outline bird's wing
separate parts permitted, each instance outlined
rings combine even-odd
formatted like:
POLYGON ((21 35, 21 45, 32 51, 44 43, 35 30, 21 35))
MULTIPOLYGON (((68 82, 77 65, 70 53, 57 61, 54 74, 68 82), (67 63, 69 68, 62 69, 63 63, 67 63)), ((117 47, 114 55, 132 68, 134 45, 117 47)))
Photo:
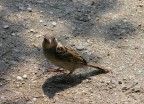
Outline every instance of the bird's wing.
MULTIPOLYGON (((81 53, 79 53, 75 50, 69 47, 67 47, 63 45, 62 45, 60 53, 59 51, 56 51, 57 58, 58 56, 61 60, 62 59, 66 61, 69 61, 74 63, 87 64, 86 60, 79 54, 81 53)), ((59 48, 58 46, 57 48, 59 48)), ((57 49, 56 48, 56 50, 57 50, 57 49)))

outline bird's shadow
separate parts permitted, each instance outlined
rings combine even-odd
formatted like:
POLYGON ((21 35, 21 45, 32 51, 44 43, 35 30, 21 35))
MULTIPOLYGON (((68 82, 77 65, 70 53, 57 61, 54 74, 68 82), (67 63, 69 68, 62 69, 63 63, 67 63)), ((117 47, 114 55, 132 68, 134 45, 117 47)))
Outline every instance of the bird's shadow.
POLYGON ((56 75, 51 77, 46 80, 42 87, 44 94, 48 96, 49 98, 53 98, 54 97, 56 93, 63 91, 66 89, 70 88, 79 84, 84 80, 86 79, 90 79, 91 76, 93 76, 101 74, 106 74, 106 73, 99 69, 100 70, 94 70, 88 73, 84 74, 78 74, 74 75, 74 74, 69 76, 65 74, 56 75))

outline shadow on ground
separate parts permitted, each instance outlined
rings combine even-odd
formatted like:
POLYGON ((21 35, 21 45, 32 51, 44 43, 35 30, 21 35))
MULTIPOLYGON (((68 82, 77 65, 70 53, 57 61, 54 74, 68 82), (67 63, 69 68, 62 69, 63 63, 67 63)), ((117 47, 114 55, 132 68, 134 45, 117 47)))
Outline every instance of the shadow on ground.
POLYGON ((109 40, 116 41, 120 39, 124 39, 129 37, 130 36, 135 35, 136 28, 129 22, 127 21, 121 20, 117 20, 119 21, 113 21, 112 23, 105 26, 104 25, 105 30, 106 30, 104 34, 107 34, 104 36, 106 40, 109 40))
POLYGON ((81 36, 87 36, 91 35, 90 33, 92 28, 98 23, 99 24, 96 20, 96 18, 100 18, 101 16, 107 12, 108 12, 114 9, 115 6, 119 7, 119 2, 116 0, 106 1, 108 0, 101 0, 85 1, 86 2, 82 1, 66 0, 60 0, 62 1, 56 0, 48 0, 45 7, 44 7, 42 3, 39 7, 39 9, 44 11, 45 14, 43 15, 51 15, 54 19, 67 20, 65 21, 70 22, 72 30, 72 34, 76 36, 80 35, 81 36))
POLYGON ((1 45, 0 49, 1 47, 0 56, 0 74, 1 76, 7 72, 9 68, 13 66, 22 61, 20 57, 21 57, 22 53, 23 50, 20 49, 25 49, 23 48, 27 46, 23 45, 25 44, 25 41, 21 36, 17 35, 16 34, 21 31, 22 31, 24 27, 21 25, 17 25, 20 23, 11 23, 10 21, 6 20, 3 18, 1 18, 0 21, 1 26, 0 31, 0 39, 1 45), (9 27, 6 29, 3 28, 2 26, 3 26, 7 25, 7 23, 9 27))
POLYGON ((64 74, 53 76, 52 77, 47 79, 43 85, 42 88, 45 94, 46 95, 50 98, 52 98, 56 95, 55 94, 65 90, 66 89, 73 87, 79 84, 84 80, 86 79, 90 79, 91 76, 95 76, 101 74, 107 74, 105 73, 101 70, 99 69, 100 70, 95 70, 85 74, 80 74, 68 76, 65 74, 64 74))
POLYGON ((106 23, 102 23, 99 21, 103 15, 103 14, 110 13, 115 10, 116 10, 121 7, 122 3, 120 1, 114 0, 109 0, 111 1, 105 0, 101 0, 85 1, 87 2, 82 1, 64 0, 61 1, 57 0, 48 0, 44 8, 43 4, 38 5, 39 10, 45 11, 43 15, 47 16, 51 16, 54 20, 65 20, 70 24, 71 24, 69 28, 72 29, 69 31, 73 32, 71 34, 75 36, 90 37, 100 37, 105 39, 106 40, 118 41, 120 39, 126 38, 130 35, 136 35, 133 33, 137 30, 136 29, 129 21, 125 21, 121 19, 113 20, 112 20, 105 24, 106 23))
MULTIPOLYGON (((27 28, 25 25, 26 24, 26 20, 19 20, 17 16, 19 16, 20 10, 15 6, 18 4, 17 0, 13 1, 15 0, 11 1, 1 0, 0 2, 1 6, 0 11, 0 47, 0 77, 2 77, 6 75, 12 71, 13 71, 14 67, 23 62, 23 61, 28 59, 32 57, 40 57, 41 55, 40 49, 36 48, 30 49, 28 45, 30 45, 26 42, 26 38, 24 38, 24 33, 27 28)), ((1 83, 1 79, 0 81, 1 83)))

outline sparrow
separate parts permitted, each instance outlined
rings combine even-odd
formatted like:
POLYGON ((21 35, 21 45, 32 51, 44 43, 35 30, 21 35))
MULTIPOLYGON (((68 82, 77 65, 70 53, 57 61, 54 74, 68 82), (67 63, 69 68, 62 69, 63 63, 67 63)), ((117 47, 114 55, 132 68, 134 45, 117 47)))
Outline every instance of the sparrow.
POLYGON ((107 69, 103 68, 100 64, 93 62, 89 62, 85 60, 79 52, 72 48, 68 46, 66 46, 57 40, 58 39, 54 37, 56 36, 50 35, 45 35, 44 38, 42 45, 44 55, 46 58, 50 63, 55 65, 59 67, 60 68, 66 69, 66 70, 70 71, 68 75, 72 74, 76 69, 81 68, 86 66, 100 69, 101 71, 105 73, 110 72, 107 69))

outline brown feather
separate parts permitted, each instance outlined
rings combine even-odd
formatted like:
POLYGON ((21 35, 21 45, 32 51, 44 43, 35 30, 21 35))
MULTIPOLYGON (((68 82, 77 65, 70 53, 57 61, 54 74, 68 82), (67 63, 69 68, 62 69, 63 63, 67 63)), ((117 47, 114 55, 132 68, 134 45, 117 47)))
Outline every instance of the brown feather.
POLYGON ((86 66, 97 68, 101 68, 100 69, 105 71, 105 69, 97 63, 88 62, 83 58, 79 52, 58 42, 56 38, 52 36, 51 36, 46 37, 45 35, 43 43, 43 52, 46 58, 53 64, 59 67, 69 70, 71 72, 68 74, 72 74, 75 69, 80 68, 86 66))
POLYGON ((87 66, 95 68, 101 69, 105 72, 110 72, 102 66, 101 67, 100 63, 89 62, 88 61, 87 66))
MULTIPOLYGON (((70 61, 76 63, 80 63, 86 65, 87 62, 86 61, 80 54, 81 53, 79 53, 75 50, 69 47, 67 47, 63 45, 60 43, 60 46, 57 46, 57 48, 60 47, 62 48, 61 52, 55 51, 58 53, 56 54, 59 58, 60 57, 68 61, 70 61)), ((56 48, 56 50, 57 50, 57 49, 56 48)))

